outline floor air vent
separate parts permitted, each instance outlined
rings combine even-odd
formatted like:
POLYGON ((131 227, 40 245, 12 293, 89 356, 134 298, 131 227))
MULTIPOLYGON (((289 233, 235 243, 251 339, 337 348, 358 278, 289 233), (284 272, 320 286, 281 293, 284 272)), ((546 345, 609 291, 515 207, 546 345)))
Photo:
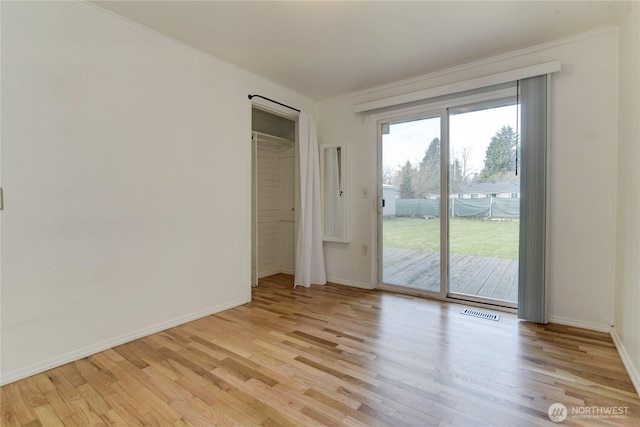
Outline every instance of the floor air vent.
POLYGON ((462 314, 473 316, 490 320, 499 321, 500 317, 499 315, 484 312, 467 308, 465 308, 462 312, 462 314))

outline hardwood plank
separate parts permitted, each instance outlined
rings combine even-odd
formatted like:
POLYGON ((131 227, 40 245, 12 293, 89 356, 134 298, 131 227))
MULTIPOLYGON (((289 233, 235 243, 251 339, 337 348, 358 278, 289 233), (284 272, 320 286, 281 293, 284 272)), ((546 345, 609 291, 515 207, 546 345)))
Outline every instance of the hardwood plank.
POLYGON ((152 410, 142 415, 145 420, 145 426, 156 427, 161 427, 171 425, 176 421, 174 420, 169 420, 163 417, 154 410, 152 410))
POLYGON ((111 408, 108 404, 104 399, 103 395, 99 393, 89 384, 85 384, 79 388, 81 395, 90 407, 96 414, 101 415, 109 411, 111 408))
POLYGON ((127 426, 137 427, 145 425, 147 421, 143 415, 139 413, 129 400, 128 401, 126 396, 122 396, 117 392, 105 397, 105 399, 113 409, 117 416, 125 420, 127 426))
POLYGON ((74 413, 60 393, 57 389, 46 391, 45 395, 49 404, 55 412, 60 419, 63 420, 74 415, 74 413))
POLYGON ((38 407, 47 403, 47 401, 44 395, 37 385, 33 378, 31 377, 21 381, 18 385, 20 394, 24 402, 29 408, 33 408, 38 407))
POLYGON ((88 425, 75 413, 74 414, 62 420, 65 426, 70 427, 84 427, 88 425))
POLYGON ((0 425, 5 426, 19 426, 22 424, 15 413, 15 409, 9 398, 8 393, 8 389, 10 385, 6 385, 0 389, 0 425))
POLYGON ((35 375, 31 377, 38 388, 43 394, 52 390, 56 390, 56 387, 47 376, 45 373, 41 373, 35 375))
POLYGON ((2 405, 9 404, 11 409, 7 412, 13 415, 9 418, 15 418, 20 425, 25 425, 37 419, 37 416, 34 411, 34 407, 24 400, 20 390, 22 382, 17 382, 3 387, 3 391, 2 398, 3 398, 2 405))
MULTIPOLYGON (((310 398, 313 399, 323 406, 319 408, 332 408, 346 415, 343 420, 344 423, 347 419, 351 419, 351 424, 363 425, 370 426, 383 425, 378 419, 373 418, 362 412, 357 410, 360 406, 360 403, 350 406, 340 401, 335 399, 327 393, 314 389, 309 389, 304 394, 310 398)), ((312 406, 317 407, 317 404, 312 406)))
MULTIPOLYGON (((127 426, 136 427, 145 425, 147 422, 144 416, 138 412, 131 402, 127 401, 125 397, 121 396, 117 393, 114 393, 104 398, 111 407, 117 418, 125 421, 127 426)), ((114 416, 109 412, 103 417, 110 420, 114 416)))
MULTIPOLYGON (((251 303, 131 342, 1 388, 2 426, 71 425, 183 426, 216 425, 269 426, 329 425, 344 426, 386 426, 551 425, 547 413, 550 404, 560 402, 570 408, 627 408, 624 419, 567 418, 565 425, 640 425, 640 402, 609 335, 560 325, 535 325, 518 321, 515 316, 505 312, 498 323, 461 315, 459 305, 378 291, 368 291, 329 284, 293 290, 291 276, 277 275, 261 280, 251 303)), ((477 271, 475 286, 483 282, 486 292, 501 289, 504 279, 514 281, 504 261, 494 261, 495 276, 477 271)), ((468 277, 479 260, 459 257, 468 277)))
POLYGON ((47 404, 33 408, 36 413, 40 422, 43 426, 60 427, 64 427, 64 425, 51 406, 47 404))
MULTIPOLYGON (((148 403, 148 404, 151 409, 142 415, 145 416, 151 412, 158 416, 166 422, 163 424, 171 424, 181 418, 181 414, 177 412, 172 408, 170 403, 165 402, 149 389, 143 388, 138 392, 137 399, 148 403)), ((188 400, 194 399, 190 394, 188 400)))
POLYGON ((131 422, 113 409, 112 409, 101 415, 101 419, 108 425, 123 426, 136 426, 140 424, 135 421, 131 422))
POLYGON ((85 399, 81 396, 77 396, 68 402, 69 406, 80 421, 82 425, 100 426, 101 427, 106 425, 102 419, 89 405, 85 399))

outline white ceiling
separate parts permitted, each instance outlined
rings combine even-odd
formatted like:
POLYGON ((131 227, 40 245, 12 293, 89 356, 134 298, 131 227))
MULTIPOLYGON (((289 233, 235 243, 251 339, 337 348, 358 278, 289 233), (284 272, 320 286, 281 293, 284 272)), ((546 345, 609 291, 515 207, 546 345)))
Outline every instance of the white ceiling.
POLYGON ((129 1, 90 1, 101 7, 315 99, 320 100, 378 85, 425 74, 603 27, 617 24, 625 2, 601 1, 285 1, 129 1))

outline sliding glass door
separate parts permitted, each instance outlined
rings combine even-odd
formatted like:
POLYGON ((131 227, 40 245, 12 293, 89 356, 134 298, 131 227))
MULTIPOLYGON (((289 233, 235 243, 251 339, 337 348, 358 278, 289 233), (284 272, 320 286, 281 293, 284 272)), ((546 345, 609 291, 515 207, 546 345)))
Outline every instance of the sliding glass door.
POLYGON ((515 102, 496 102, 473 105, 449 110, 449 222, 449 295, 466 299, 487 299, 505 305, 517 305, 518 273, 520 183, 518 172, 518 109, 515 102))
POLYGON ((451 103, 438 114, 415 113, 393 119, 379 121, 380 194, 381 204, 379 211, 380 256, 379 279, 382 286, 407 289, 412 293, 421 293, 494 303, 498 305, 517 306, 519 231, 520 184, 517 171, 519 154, 519 111, 514 87, 451 103))
POLYGON ((440 116, 428 116, 408 119, 383 124, 381 150, 382 168, 381 245, 381 274, 382 282, 390 285, 440 293, 441 245, 440 200, 441 196, 441 123, 440 116))

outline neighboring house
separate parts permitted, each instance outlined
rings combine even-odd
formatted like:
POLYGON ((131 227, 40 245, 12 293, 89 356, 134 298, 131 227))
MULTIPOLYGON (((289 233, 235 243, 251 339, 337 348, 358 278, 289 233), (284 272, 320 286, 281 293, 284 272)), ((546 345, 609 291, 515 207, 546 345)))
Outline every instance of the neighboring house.
POLYGON ((483 198, 491 196, 501 198, 520 198, 520 185, 519 181, 504 181, 502 182, 470 183, 461 185, 456 189, 457 193, 451 192, 451 198, 483 198))

